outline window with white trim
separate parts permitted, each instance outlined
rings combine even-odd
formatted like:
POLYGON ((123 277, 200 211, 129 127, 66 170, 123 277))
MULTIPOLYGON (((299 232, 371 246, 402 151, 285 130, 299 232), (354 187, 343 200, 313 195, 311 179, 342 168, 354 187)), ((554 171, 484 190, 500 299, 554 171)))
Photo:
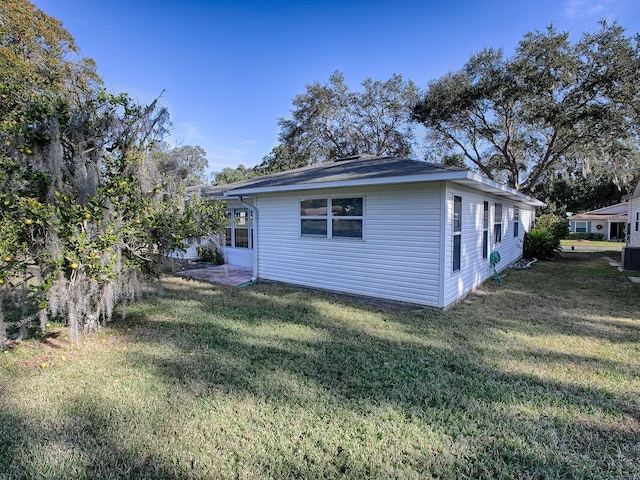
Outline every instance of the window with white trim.
POLYGON ((304 237, 337 238, 346 238, 363 239, 363 207, 364 201, 363 197, 341 197, 337 198, 305 199, 300 201, 300 214, 301 222, 300 234, 304 237))
POLYGON ((575 221, 574 224, 574 230, 575 232, 586 233, 587 231, 587 222, 585 221, 575 221))
POLYGON ((502 204, 498 203, 495 203, 494 208, 494 240, 496 244, 500 243, 502 240, 502 204))
POLYGON ((453 256, 452 267, 454 272, 459 271, 461 267, 461 244, 462 222, 462 198, 459 196, 453 196, 453 223, 452 227, 453 235, 453 256))
POLYGON ((484 200, 483 205, 483 220, 482 243, 482 258, 484 259, 488 258, 488 243, 489 209, 489 202, 484 200))
POLYGON ((232 208, 226 212, 226 225, 224 230, 225 238, 225 245, 228 247, 249 249, 253 248, 252 241, 253 234, 252 215, 250 209, 246 208, 232 208))
POLYGON ((519 223, 520 217, 519 206, 514 206, 513 209, 513 214, 514 232, 513 234, 514 238, 520 237, 519 236, 519 223))

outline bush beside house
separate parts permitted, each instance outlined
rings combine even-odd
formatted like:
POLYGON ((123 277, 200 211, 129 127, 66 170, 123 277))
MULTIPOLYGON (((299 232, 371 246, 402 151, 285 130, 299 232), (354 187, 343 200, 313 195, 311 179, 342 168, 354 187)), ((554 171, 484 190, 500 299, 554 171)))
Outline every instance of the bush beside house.
POLYGON ((221 265, 225 264, 225 259, 223 254, 221 250, 217 245, 213 243, 197 246, 196 249, 198 260, 202 262, 211 263, 215 265, 221 265))
POLYGON ((524 240, 523 254, 525 258, 535 258, 539 260, 551 260, 557 258, 561 250, 560 239, 555 237, 551 231, 545 230, 540 228, 536 228, 527 233, 524 240))
POLYGON ((555 238, 559 239, 569 238, 570 234, 570 228, 569 221, 563 216, 552 214, 544 214, 536 219, 535 229, 550 232, 555 238))

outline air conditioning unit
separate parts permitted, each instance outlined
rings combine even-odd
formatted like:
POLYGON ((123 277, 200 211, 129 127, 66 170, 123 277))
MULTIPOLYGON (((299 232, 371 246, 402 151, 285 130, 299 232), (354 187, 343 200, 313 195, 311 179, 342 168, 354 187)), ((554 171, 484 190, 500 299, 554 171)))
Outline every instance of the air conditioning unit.
POLYGON ((627 246, 623 247, 621 257, 621 268, 624 270, 636 271, 640 271, 640 247, 635 247, 627 246))

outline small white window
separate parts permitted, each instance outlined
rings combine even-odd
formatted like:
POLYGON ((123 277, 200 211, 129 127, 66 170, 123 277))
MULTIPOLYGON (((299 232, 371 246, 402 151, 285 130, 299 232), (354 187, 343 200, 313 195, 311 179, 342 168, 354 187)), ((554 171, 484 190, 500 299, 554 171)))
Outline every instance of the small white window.
POLYGON ((331 200, 331 215, 332 219, 331 226, 332 237, 358 238, 362 239, 363 213, 363 198, 358 197, 352 198, 335 198, 331 200))
POLYGON ((580 233, 586 233, 587 231, 587 222, 585 221, 576 221, 575 224, 575 232, 580 233))
POLYGON ((495 203, 494 210, 494 240, 496 244, 500 243, 502 240, 502 204, 495 203))
POLYGON ((233 208, 226 212, 224 233, 225 239, 225 245, 228 247, 249 249, 253 248, 252 243, 252 235, 253 231, 251 211, 247 208, 233 208))
POLYGON ((459 196, 454 196, 453 221, 453 259, 453 263, 452 267, 454 272, 459 271, 461 267, 461 244, 462 222, 462 198, 459 196))
POLYGON ((363 220, 364 200, 361 196, 340 198, 305 199, 300 202, 301 236, 308 237, 337 238, 350 238, 363 239, 363 220))
POLYGON ((489 202, 484 200, 483 207, 483 220, 482 243, 482 258, 484 259, 488 258, 488 240, 489 218, 489 202))
POLYGON ((329 200, 325 199, 311 199, 301 201, 300 211, 301 219, 301 235, 306 236, 327 237, 328 229, 327 225, 328 211, 327 205, 329 200))

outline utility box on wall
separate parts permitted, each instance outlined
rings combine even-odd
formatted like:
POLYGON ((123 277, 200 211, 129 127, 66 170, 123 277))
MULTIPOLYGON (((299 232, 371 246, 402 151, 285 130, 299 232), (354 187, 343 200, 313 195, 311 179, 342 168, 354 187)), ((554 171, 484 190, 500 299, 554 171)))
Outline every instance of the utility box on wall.
POLYGON ((621 257, 621 267, 623 270, 640 271, 640 247, 633 247, 627 246, 623 247, 621 257))

